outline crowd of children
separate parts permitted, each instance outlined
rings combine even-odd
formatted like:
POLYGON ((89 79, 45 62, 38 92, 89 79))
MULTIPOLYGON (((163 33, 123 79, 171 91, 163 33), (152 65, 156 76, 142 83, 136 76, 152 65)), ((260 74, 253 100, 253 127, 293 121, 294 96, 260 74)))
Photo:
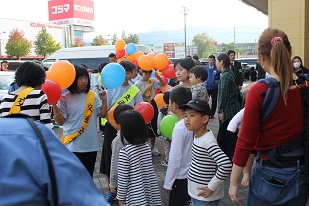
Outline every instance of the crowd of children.
MULTIPOLYGON (((295 205, 304 205, 309 197, 309 193, 305 186, 305 170, 304 162, 306 158, 303 137, 304 129, 302 107, 303 89, 304 85, 294 85, 293 78, 292 64, 288 59, 291 55, 291 46, 284 32, 274 29, 266 29, 259 40, 259 58, 265 69, 280 85, 281 95, 269 121, 261 123, 260 116, 263 100, 261 93, 266 94, 268 88, 260 82, 253 85, 248 96, 245 109, 241 109, 239 90, 243 88, 236 70, 238 62, 226 54, 220 54, 215 62, 217 70, 213 70, 213 63, 206 68, 190 58, 183 58, 176 61, 174 65, 176 77, 178 84, 163 93, 163 101, 167 105, 158 107, 155 99, 157 90, 166 84, 154 68, 148 72, 125 60, 120 62, 126 73, 125 80, 121 86, 115 89, 106 89, 101 80, 100 74, 95 77, 93 92, 90 88, 90 79, 87 69, 82 65, 74 65, 76 76, 73 82, 61 96, 59 101, 51 106, 54 120, 63 127, 62 142, 80 161, 89 175, 93 176, 97 152, 100 148, 97 125, 98 118, 108 118, 99 121, 100 126, 104 121, 104 138, 100 168, 100 172, 106 176, 109 190, 104 198, 110 203, 116 198, 119 206, 130 205, 163 205, 159 187, 152 161, 152 156, 161 154, 155 147, 155 139, 161 135, 164 143, 164 161, 160 163, 167 168, 163 187, 169 194, 169 206, 187 206, 190 201, 192 206, 217 206, 224 195, 224 182, 231 173, 229 194, 235 205, 240 203, 237 198, 238 182, 239 176, 243 173, 242 185, 249 186, 248 205, 295 205), (218 88, 218 114, 220 127, 217 139, 208 127, 209 120, 213 118, 214 112, 208 103, 209 99, 206 82, 209 77, 218 88), (155 111, 151 122, 145 124, 144 116, 133 108, 141 102, 149 102, 155 111), (171 137, 165 137, 159 126, 168 114, 174 115, 177 120, 173 128, 171 137), (255 155, 257 159, 253 173, 256 177, 250 179, 251 169, 255 155), (290 131, 283 130, 294 122, 302 122, 290 131), (238 129, 244 118, 243 127, 238 138, 238 129), (283 147, 287 144, 291 146, 286 151, 283 147), (277 61, 283 62, 282 66, 278 66, 277 61), (218 80, 217 71, 222 73, 218 80), (262 195, 256 191, 262 189, 262 195), (293 194, 296 189, 300 194, 293 194), (273 139, 266 141, 270 135, 273 139), (208 71, 215 71, 211 75, 208 71), (286 114, 290 117, 284 118, 286 114)), ((26 114, 47 125, 51 125, 50 110, 46 94, 40 90, 46 78, 45 69, 32 63, 25 63, 17 71, 15 77, 19 88, 6 96, 0 107, 0 116, 7 116, 13 114, 26 114)), ((256 72, 252 71, 251 80, 256 82, 256 72)), ((116 56, 110 54, 110 61, 114 63, 116 56)), ((99 68, 100 72, 108 63, 102 63, 99 68)), ((302 64, 295 61, 295 70, 302 64)), ((217 88, 209 86, 210 91, 217 88)), ((209 58, 215 60, 212 54, 209 58)))

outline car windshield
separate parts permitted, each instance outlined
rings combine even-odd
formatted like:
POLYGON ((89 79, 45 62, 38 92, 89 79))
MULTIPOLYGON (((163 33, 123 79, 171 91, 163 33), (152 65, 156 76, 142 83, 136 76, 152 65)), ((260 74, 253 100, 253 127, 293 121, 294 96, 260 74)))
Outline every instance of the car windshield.
POLYGON ((0 90, 8 90, 8 89, 10 85, 14 80, 14 74, 10 75, 0 75, 0 90))

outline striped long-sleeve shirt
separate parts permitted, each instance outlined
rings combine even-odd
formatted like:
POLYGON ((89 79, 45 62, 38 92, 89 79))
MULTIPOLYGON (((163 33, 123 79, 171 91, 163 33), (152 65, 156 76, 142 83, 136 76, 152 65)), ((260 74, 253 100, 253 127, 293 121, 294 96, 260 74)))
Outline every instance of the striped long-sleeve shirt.
MULTIPOLYGON (((52 127, 50 106, 48 103, 46 94, 43 91, 39 90, 33 90, 27 95, 26 99, 21 107, 20 114, 28 115, 28 116, 32 117, 36 120, 51 127, 52 127)), ((15 100, 18 96, 18 95, 13 94, 9 94, 4 97, 4 98, 1 103, 0 108, 0 116, 7 116, 10 110, 13 105, 15 100)))
POLYGON ((160 194, 160 192, 156 178, 152 163, 152 159, 150 146, 146 143, 139 145, 135 145, 129 144, 124 147, 120 150, 119 156, 118 169, 118 182, 117 199, 121 201, 125 201, 127 205, 133 205, 131 206, 140 205, 150 206, 159 205, 163 205, 160 194))
POLYGON ((224 152, 220 149, 214 136, 211 130, 199 138, 195 137, 193 142, 192 149, 192 162, 191 162, 188 174, 188 192, 190 196, 196 199, 204 201, 211 201, 220 199, 224 197, 224 190, 223 183, 231 172, 232 165, 229 159, 224 152), (202 186, 206 186, 213 191, 212 195, 206 198, 196 195, 200 192, 197 188, 202 186))

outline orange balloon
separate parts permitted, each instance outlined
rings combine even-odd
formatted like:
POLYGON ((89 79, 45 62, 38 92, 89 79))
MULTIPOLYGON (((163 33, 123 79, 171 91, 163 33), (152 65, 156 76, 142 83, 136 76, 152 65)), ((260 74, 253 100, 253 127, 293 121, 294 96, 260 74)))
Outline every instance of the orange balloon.
POLYGON ((124 60, 126 59, 124 58, 119 58, 117 61, 117 63, 119 63, 124 60))
POLYGON ((135 53, 135 59, 137 62, 139 58, 142 54, 143 55, 145 54, 141 51, 139 51, 135 53))
POLYGON ((157 94, 154 98, 154 99, 158 107, 162 107, 166 106, 166 103, 164 102, 163 95, 164 94, 161 93, 157 94))
POLYGON ((51 80, 57 83, 60 87, 63 90, 69 87, 74 81, 76 76, 76 72, 74 66, 68 61, 61 60, 56 62, 51 65, 48 71, 47 79, 51 80))
POLYGON ((146 55, 149 56, 150 56, 153 61, 154 61, 154 57, 157 55, 154 53, 150 53, 146 55))
POLYGON ((146 55, 141 55, 138 59, 138 63, 139 67, 143 70, 148 71, 152 70, 154 65, 152 60, 151 57, 150 57, 146 55))
POLYGON ((135 54, 134 53, 130 55, 126 54, 126 58, 127 60, 132 62, 135 58, 135 54))
POLYGON ((168 62, 168 56, 164 53, 161 53, 157 54, 154 58, 154 66, 157 70, 161 70, 165 68, 166 66, 167 68, 168 62))
POLYGON ((173 88, 173 87, 169 85, 166 85, 161 87, 161 92, 164 93, 170 89, 173 88))
POLYGON ((117 39, 119 40, 116 40, 115 45, 116 50, 121 50, 125 49, 125 45, 126 45, 125 41, 121 39, 117 39))
POLYGON ((115 108, 119 105, 114 105, 116 106, 111 107, 109 111, 108 110, 107 118, 108 122, 117 130, 119 131, 120 127, 119 126, 116 122, 114 118, 114 112, 115 108))

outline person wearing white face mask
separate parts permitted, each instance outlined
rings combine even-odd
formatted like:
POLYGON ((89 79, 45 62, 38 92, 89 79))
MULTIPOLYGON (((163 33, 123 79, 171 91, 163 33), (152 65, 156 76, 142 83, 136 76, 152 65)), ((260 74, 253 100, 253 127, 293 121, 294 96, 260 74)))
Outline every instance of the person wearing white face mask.
POLYGON ((303 66, 302 61, 302 60, 299 56, 295 56, 294 58, 293 56, 292 62, 294 70, 294 72, 297 76, 301 74, 305 75, 309 75, 309 70, 303 66))

